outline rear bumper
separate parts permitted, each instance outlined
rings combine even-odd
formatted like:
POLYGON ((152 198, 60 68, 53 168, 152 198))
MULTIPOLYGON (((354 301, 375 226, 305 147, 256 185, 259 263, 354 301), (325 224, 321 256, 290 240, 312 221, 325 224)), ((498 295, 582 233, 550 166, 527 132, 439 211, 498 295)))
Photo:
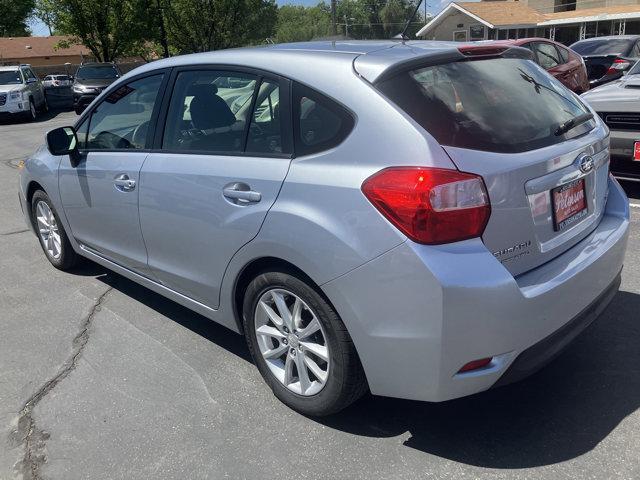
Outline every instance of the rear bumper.
MULTIPOLYGON (((476 393, 491 388, 515 363, 514 372, 529 356, 543 358, 533 366, 538 367, 559 347, 570 341, 580 330, 577 323, 571 328, 572 322, 594 303, 603 308, 622 267, 628 233, 629 213, 628 200, 617 182, 609 180, 610 190, 604 214, 598 226, 589 236, 561 255, 534 270, 515 278, 500 264, 479 239, 439 246, 427 246, 407 242, 345 275, 321 286, 345 322, 360 356, 372 394, 430 401, 442 401, 476 393), (459 369, 469 361, 492 356, 492 362, 482 369, 460 374, 459 369), (547 338, 555 338, 540 356, 524 353, 547 338)), ((596 308, 593 319, 602 309, 596 308)))
POLYGON ((589 84, 591 89, 602 85, 618 79, 622 77, 623 77, 623 73, 615 73, 617 74, 609 75, 604 75, 604 76, 597 79, 589 80, 589 84))
POLYGON ((614 280, 601 295, 582 311, 578 315, 555 332, 518 355, 518 356, 494 385, 496 387, 507 385, 521 380, 536 372, 554 359, 581 333, 594 322, 610 303, 618 291, 621 281, 621 277, 619 273, 614 280))

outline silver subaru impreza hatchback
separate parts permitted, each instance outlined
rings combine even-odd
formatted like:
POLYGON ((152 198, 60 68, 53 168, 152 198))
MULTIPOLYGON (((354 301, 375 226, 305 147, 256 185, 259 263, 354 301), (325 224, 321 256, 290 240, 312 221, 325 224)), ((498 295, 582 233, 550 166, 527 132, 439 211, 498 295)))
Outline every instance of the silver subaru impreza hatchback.
POLYGON ((102 93, 73 125, 48 132, 47 144, 26 161, 20 180, 20 204, 49 261, 58 269, 69 270, 82 258, 92 260, 243 335, 260 372, 279 400, 306 415, 326 415, 344 408, 369 390, 372 394, 440 402, 519 380, 550 361, 603 311, 618 289, 628 233, 629 211, 626 195, 609 173, 609 131, 589 107, 531 61, 531 52, 520 48, 479 44, 381 41, 303 43, 189 55, 154 62, 132 71, 102 93))

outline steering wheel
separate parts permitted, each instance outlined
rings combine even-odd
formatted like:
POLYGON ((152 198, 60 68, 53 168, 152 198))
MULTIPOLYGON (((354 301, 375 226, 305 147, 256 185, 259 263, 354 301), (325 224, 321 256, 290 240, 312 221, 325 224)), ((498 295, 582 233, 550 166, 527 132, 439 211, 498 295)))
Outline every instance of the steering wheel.
POLYGON ((136 127, 133 132, 132 137, 131 143, 137 148, 145 148, 146 137, 149 125, 149 121, 145 121, 136 127))

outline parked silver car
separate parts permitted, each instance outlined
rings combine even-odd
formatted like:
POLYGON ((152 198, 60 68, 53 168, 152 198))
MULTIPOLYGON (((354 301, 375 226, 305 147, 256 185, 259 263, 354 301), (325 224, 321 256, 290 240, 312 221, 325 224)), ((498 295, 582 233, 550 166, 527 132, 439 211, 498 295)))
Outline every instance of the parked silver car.
POLYGON ((48 75, 44 77, 42 83, 45 88, 68 87, 72 85, 72 78, 68 75, 59 74, 57 75, 48 75))
POLYGON ((48 132, 47 144, 26 161, 20 180, 20 203, 51 264, 66 271, 84 256, 246 336, 251 353, 264 379, 282 401, 306 415, 325 415, 342 409, 369 389, 374 394, 430 401, 444 401, 515 381, 543 366, 603 311, 618 289, 628 233, 628 200, 609 172, 608 129, 581 100, 531 61, 531 52, 520 48, 462 45, 456 42, 380 42, 310 43, 225 51, 170 58, 142 66, 114 83, 89 106, 75 125, 48 132), (233 89, 251 90, 251 95, 231 95, 233 89))
POLYGON ((47 111, 48 107, 43 85, 38 78, 29 65, 17 65, 15 66, 0 66, 0 116, 15 115, 21 116, 28 120, 35 120, 39 111, 47 111))
POLYGON ((618 177, 627 180, 640 181, 640 61, 621 79, 596 88, 582 95, 583 99, 597 112, 610 129, 611 155, 611 171, 618 177))

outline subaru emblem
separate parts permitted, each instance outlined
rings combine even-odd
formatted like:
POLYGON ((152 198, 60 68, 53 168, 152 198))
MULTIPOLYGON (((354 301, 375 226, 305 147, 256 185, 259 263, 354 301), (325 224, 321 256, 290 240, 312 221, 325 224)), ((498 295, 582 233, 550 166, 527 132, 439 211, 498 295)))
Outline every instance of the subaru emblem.
POLYGON ((578 157, 578 164, 580 169, 583 173, 587 173, 593 169, 594 167, 594 161, 592 157, 588 155, 584 154, 582 154, 582 155, 578 157))

